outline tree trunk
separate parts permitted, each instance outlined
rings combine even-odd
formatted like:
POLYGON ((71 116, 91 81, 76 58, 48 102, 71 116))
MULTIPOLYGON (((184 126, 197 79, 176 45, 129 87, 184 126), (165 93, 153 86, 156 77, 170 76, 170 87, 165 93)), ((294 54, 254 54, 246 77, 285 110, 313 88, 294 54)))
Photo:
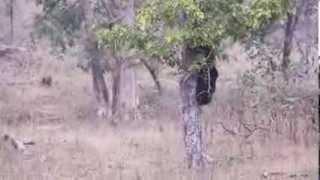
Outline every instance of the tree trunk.
POLYGON ((285 80, 289 80, 288 79, 287 71, 290 63, 290 56, 292 48, 293 42, 294 33, 300 16, 306 3, 303 0, 299 3, 295 2, 293 5, 293 9, 297 10, 296 11, 294 14, 292 11, 287 12, 287 19, 285 31, 285 36, 283 50, 283 55, 281 67, 284 75, 285 80))
POLYGON ((286 25, 285 33, 285 37, 283 51, 283 52, 282 68, 283 74, 284 72, 286 77, 286 72, 288 68, 290 61, 290 56, 292 48, 292 43, 293 39, 294 31, 295 26, 296 18, 293 13, 288 13, 287 17, 288 19, 286 25))
POLYGON ((202 144, 202 133, 200 120, 199 115, 200 117, 200 110, 196 100, 196 92, 197 78, 195 74, 187 74, 181 79, 180 84, 180 90, 182 101, 182 118, 184 125, 184 139, 185 145, 188 164, 188 167, 193 169, 197 168, 201 168, 203 165, 203 158, 202 151, 203 153, 202 144))
POLYGON ((156 70, 152 67, 151 66, 144 58, 141 58, 141 62, 142 62, 149 72, 153 80, 160 95, 162 94, 162 88, 160 82, 156 73, 156 70))
MULTIPOLYGON (((118 113, 120 119, 126 118, 124 119, 131 119, 130 114, 134 113, 134 118, 136 114, 136 110, 139 104, 138 97, 137 89, 136 76, 133 68, 129 67, 129 61, 120 56, 122 54, 117 54, 113 52, 112 55, 115 61, 115 65, 112 77, 113 77, 113 83, 112 114, 114 115, 118 113)), ((135 17, 134 4, 134 0, 129 0, 127 3, 126 8, 122 9, 119 9, 120 5, 120 1, 112 1, 112 6, 118 9, 116 16, 121 17, 121 23, 130 26, 134 24, 135 17)))
POLYGON ((119 98, 121 91, 120 85, 121 77, 121 61, 120 63, 118 59, 116 61, 116 66, 112 72, 112 103, 112 107, 111 112, 112 110, 112 115, 113 117, 116 113, 119 106, 119 98))
POLYGON ((107 118, 110 114, 109 113, 110 101, 108 89, 103 74, 104 69, 103 64, 101 61, 104 60, 104 53, 99 50, 97 41, 94 34, 92 32, 88 31, 87 32, 87 33, 83 40, 83 42, 85 50, 87 56, 90 60, 90 65, 92 76, 92 80, 94 93, 99 106, 98 114, 100 115, 107 116, 107 118))
MULTIPOLYGON (((136 101, 137 96, 136 91, 136 82, 134 74, 132 68, 127 68, 124 61, 121 56, 113 52, 111 52, 109 57, 107 57, 110 70, 112 78, 112 101, 110 109, 112 115, 116 115, 118 112, 121 116, 123 111, 119 111, 117 110, 125 108, 134 109, 137 107, 138 101, 136 101), (133 103, 136 107, 131 107, 133 103), (130 74, 129 76, 126 74, 130 74)), ((84 26, 85 33, 89 36, 86 50, 90 56, 91 60, 97 62, 92 64, 98 66, 92 66, 93 74, 93 82, 96 94, 100 94, 104 92, 101 89, 106 86, 102 73, 102 69, 100 61, 107 58, 103 58, 103 56, 106 56, 105 52, 98 49, 97 45, 97 41, 95 35, 90 28, 94 20, 94 3, 86 0, 80 0, 81 7, 82 7, 86 17, 86 22, 84 26), (94 58, 97 54, 97 58, 94 60, 94 58)), ((129 0, 125 9, 120 6, 120 1, 112 0, 110 3, 110 15, 113 22, 111 23, 117 23, 113 20, 117 18, 117 22, 122 24, 133 25, 135 16, 134 5, 134 0, 129 0)), ((107 89, 105 88, 106 92, 104 97, 108 97, 107 94, 107 89)), ((96 95, 97 99, 101 97, 100 95, 96 95)), ((109 98, 104 98, 105 100, 109 98)))
POLYGON ((129 68, 129 63, 126 59, 121 65, 120 72, 121 72, 120 83, 121 91, 120 96, 120 100, 119 104, 121 117, 124 120, 135 120, 137 116, 137 108, 139 104, 139 95, 137 89, 137 82, 135 70, 133 68, 129 68))
POLYGON ((10 42, 13 43, 14 37, 14 0, 10 0, 9 8, 10 24, 10 42))
POLYGON ((106 106, 106 110, 108 110, 109 104, 109 95, 107 87, 104 76, 103 77, 103 72, 101 68, 100 61, 101 60, 97 58, 93 58, 91 62, 91 68, 93 80, 93 86, 96 99, 99 104, 103 106, 106 106), (104 101, 102 102, 101 103, 101 98, 104 101))

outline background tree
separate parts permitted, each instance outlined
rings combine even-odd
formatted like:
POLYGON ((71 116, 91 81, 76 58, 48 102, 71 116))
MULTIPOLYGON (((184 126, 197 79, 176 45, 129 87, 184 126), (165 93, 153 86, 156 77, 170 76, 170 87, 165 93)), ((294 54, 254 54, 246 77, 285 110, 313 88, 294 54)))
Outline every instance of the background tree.
MULTIPOLYGON (((120 1, 112 0, 104 1, 106 0, 87 1, 79 0, 75 1, 49 0, 42 1, 40 0, 36 2, 43 7, 44 14, 38 19, 36 26, 38 35, 47 35, 55 47, 60 47, 61 52, 65 52, 68 47, 79 46, 85 50, 85 58, 90 59, 89 63, 93 79, 93 85, 98 103, 105 107, 103 111, 110 111, 111 115, 115 115, 120 105, 125 106, 120 109, 135 109, 138 103, 137 99, 136 82, 127 82, 130 81, 135 81, 135 73, 128 63, 130 61, 124 61, 122 56, 109 50, 101 49, 98 45, 94 32, 97 27, 110 27, 117 23, 129 25, 133 24, 135 16, 135 1, 131 0, 126 3, 120 1), (102 73, 106 70, 111 73, 112 80, 109 90, 102 73), (130 93, 125 92, 125 89, 129 89, 130 93)), ((152 67, 146 61, 142 61, 149 71, 155 81, 157 88, 161 90, 160 84, 152 67)), ((121 115, 126 113, 117 113, 121 115)))
POLYGON ((286 14, 285 37, 283 47, 283 54, 281 67, 284 74, 285 79, 288 80, 287 70, 290 63, 290 56, 293 44, 294 34, 299 20, 303 14, 310 5, 315 5, 316 1, 312 0, 295 0, 293 1, 289 1, 288 7, 289 7, 286 13, 286 14))
POLYGON ((5 1, 6 5, 7 15, 9 16, 10 24, 10 41, 12 44, 14 37, 14 12, 15 0, 7 0, 5 1))
POLYGON ((135 53, 150 57, 157 57, 164 60, 168 65, 175 66, 181 71, 182 75, 180 82, 180 92, 183 104, 182 111, 182 118, 184 123, 185 135, 185 141, 189 167, 201 167, 203 163, 203 152, 201 138, 202 134, 201 131, 199 115, 199 106, 196 100, 196 90, 197 84, 196 75, 199 70, 206 66, 213 66, 222 49, 222 42, 229 39, 235 41, 251 37, 250 35, 258 33, 266 26, 284 15, 288 6, 288 1, 284 0, 257 0, 249 2, 238 0, 219 1, 213 0, 204 1, 186 0, 169 1, 151 0, 144 3, 137 15, 137 21, 133 27, 121 25, 117 25, 110 29, 103 29, 98 32, 98 36, 102 43, 116 52, 128 51, 133 49, 135 53), (199 49, 209 49, 210 53, 203 53, 196 50, 199 49))

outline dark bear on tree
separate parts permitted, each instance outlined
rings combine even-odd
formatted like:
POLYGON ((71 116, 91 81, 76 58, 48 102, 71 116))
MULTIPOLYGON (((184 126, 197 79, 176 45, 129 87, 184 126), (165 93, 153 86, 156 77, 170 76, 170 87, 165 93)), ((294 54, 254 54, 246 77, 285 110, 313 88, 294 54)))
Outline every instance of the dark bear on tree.
POLYGON ((210 103, 212 99, 212 96, 215 91, 215 88, 216 80, 218 77, 218 72, 214 65, 210 68, 211 67, 205 67, 200 70, 197 74, 197 81, 196 94, 196 98, 198 105, 206 105, 210 103))
POLYGON ((199 46, 200 47, 192 48, 192 52, 195 54, 203 54, 208 60, 207 65, 204 66, 196 73, 197 77, 196 98, 198 105, 206 105, 210 103, 212 99, 212 96, 215 91, 215 87, 216 81, 218 77, 218 72, 216 68, 210 60, 214 59, 213 54, 211 51, 211 48, 207 47, 199 46))

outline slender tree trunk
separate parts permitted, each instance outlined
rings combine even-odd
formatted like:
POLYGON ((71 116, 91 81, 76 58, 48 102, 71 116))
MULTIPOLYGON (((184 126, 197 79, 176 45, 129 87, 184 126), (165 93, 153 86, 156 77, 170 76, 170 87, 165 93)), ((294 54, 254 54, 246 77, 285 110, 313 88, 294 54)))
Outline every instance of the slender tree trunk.
POLYGON ((290 63, 290 56, 293 44, 293 39, 295 30, 300 16, 306 3, 305 4, 304 0, 300 0, 302 1, 298 3, 296 0, 293 4, 293 9, 297 10, 296 11, 295 13, 291 12, 293 11, 287 12, 287 19, 285 31, 285 36, 283 50, 283 55, 281 67, 284 74, 284 76, 285 80, 289 80, 288 79, 287 71, 290 63))
POLYGON ((119 98, 121 91, 120 85, 121 77, 121 62, 118 61, 120 60, 116 60, 116 66, 112 72, 112 77, 113 81, 112 88, 112 105, 111 112, 112 110, 112 115, 115 115, 119 106, 119 98))
POLYGON ((285 37, 283 49, 283 53, 282 68, 282 69, 285 74, 287 70, 290 62, 290 56, 292 48, 292 43, 294 34, 294 30, 297 17, 292 14, 293 13, 288 13, 287 16, 288 19, 286 25, 285 33, 285 37))
POLYGON ((100 54, 99 56, 99 52, 97 49, 92 52, 93 51, 89 51, 92 57, 91 60, 91 69, 93 84, 93 88, 97 102, 98 102, 99 106, 98 114, 104 116, 109 117, 110 113, 109 106, 110 108, 110 101, 108 89, 106 84, 105 79, 103 75, 103 70, 100 63, 101 59, 100 54))
POLYGON ((14 0, 10 0, 9 8, 10 24, 10 42, 13 43, 14 37, 14 0))
POLYGON ((202 133, 200 119, 200 110, 196 100, 196 92, 197 78, 195 74, 187 74, 181 79, 180 84, 180 90, 182 101, 182 118, 184 125, 184 139, 185 145, 188 164, 188 167, 193 169, 197 168, 201 168, 203 165, 203 156, 202 154, 203 150, 202 133))
POLYGON ((100 107, 99 106, 99 111, 103 109, 103 115, 109 116, 110 114, 109 113, 110 101, 108 89, 103 73, 104 68, 101 61, 104 59, 103 54, 99 49, 98 46, 97 41, 94 34, 91 32, 87 31, 87 33, 83 40, 84 47, 88 58, 90 59, 90 65, 92 77, 93 88, 96 99, 100 107))
POLYGON ((108 106, 109 104, 109 95, 107 87, 104 76, 103 77, 103 72, 100 65, 99 59, 94 58, 93 60, 92 58, 92 66, 91 64, 92 69, 93 85, 94 90, 96 98, 99 103, 101 103, 101 99, 103 100, 105 105, 108 106))
POLYGON ((141 62, 142 62, 149 72, 154 82, 159 93, 160 94, 162 94, 162 88, 160 82, 156 73, 155 69, 151 67, 151 65, 143 58, 141 58, 141 62))
POLYGON ((82 27, 84 36, 83 41, 84 48, 88 58, 90 59, 92 78, 93 88, 97 102, 99 103, 99 109, 98 114, 101 107, 104 112, 104 116, 105 114, 108 118, 110 114, 110 101, 108 88, 104 78, 103 73, 105 67, 103 67, 101 62, 104 58, 104 53, 98 47, 98 42, 95 34, 90 28, 90 27, 94 21, 94 14, 93 12, 94 6, 92 2, 85 0, 80 0, 79 2, 83 12, 83 14, 86 20, 82 27))

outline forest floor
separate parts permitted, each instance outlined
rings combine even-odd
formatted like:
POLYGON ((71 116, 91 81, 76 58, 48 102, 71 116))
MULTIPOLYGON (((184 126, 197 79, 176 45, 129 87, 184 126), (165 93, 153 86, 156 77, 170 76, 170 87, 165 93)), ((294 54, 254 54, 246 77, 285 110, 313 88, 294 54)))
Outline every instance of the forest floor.
MULTIPOLYGON (((181 180, 196 179, 185 166, 182 125, 179 119, 179 99, 176 80, 166 73, 160 79, 165 88, 164 94, 160 97, 152 90, 153 86, 151 79, 143 70, 139 70, 141 92, 149 91, 149 94, 144 93, 143 105, 138 119, 122 121, 115 127, 107 120, 96 117, 94 98, 92 91, 90 75, 80 71, 72 61, 54 61, 50 58, 38 60, 36 64, 17 65, 13 56, 4 60, 1 65, 0 106, 0 180, 78 180, 82 179, 113 180, 181 180), (2 137, 6 134, 19 141, 33 141, 35 145, 26 145, 25 149, 16 149, 2 137), (53 78, 53 87, 45 87, 40 84, 41 78, 49 73, 53 78)), ((284 138, 272 138, 265 140, 253 137, 247 139, 226 132, 215 124, 217 118, 225 120, 229 118, 223 114, 213 115, 218 112, 219 104, 213 102, 209 107, 205 108, 203 118, 206 125, 204 132, 204 137, 208 162, 199 179, 230 180, 257 180, 261 179, 274 180, 316 180, 318 176, 318 147, 316 143, 305 144, 301 143, 296 144, 284 138)), ((219 85, 227 84, 224 80, 223 73, 221 73, 217 91, 219 97, 230 96, 228 91, 219 90, 219 85)), ((34 55, 34 60, 41 56, 34 55)), ((220 110, 227 108, 222 105, 220 110)))
MULTIPOLYGON (((193 179, 184 165, 183 146, 178 128, 168 125, 163 126, 165 130, 161 131, 154 127, 123 127, 113 128, 102 125, 95 127, 87 125, 68 127, 64 124, 49 124, 37 126, 32 125, 16 128, 6 128, 6 132, 13 134, 18 138, 28 138, 35 142, 35 145, 28 147, 22 152, 6 146, 1 146, 0 155, 1 166, 0 171, 0 180, 15 180, 58 179, 65 180, 78 179, 110 179, 114 180, 121 179, 154 179, 158 180, 165 179, 193 179)), ((240 179, 246 180, 271 179, 287 180, 317 179, 317 150, 313 148, 306 148, 275 143, 271 143, 255 149, 255 154, 251 156, 236 153, 235 144, 231 144, 226 138, 216 137, 221 139, 206 151, 215 161, 206 168, 201 179, 227 180, 240 179)))

